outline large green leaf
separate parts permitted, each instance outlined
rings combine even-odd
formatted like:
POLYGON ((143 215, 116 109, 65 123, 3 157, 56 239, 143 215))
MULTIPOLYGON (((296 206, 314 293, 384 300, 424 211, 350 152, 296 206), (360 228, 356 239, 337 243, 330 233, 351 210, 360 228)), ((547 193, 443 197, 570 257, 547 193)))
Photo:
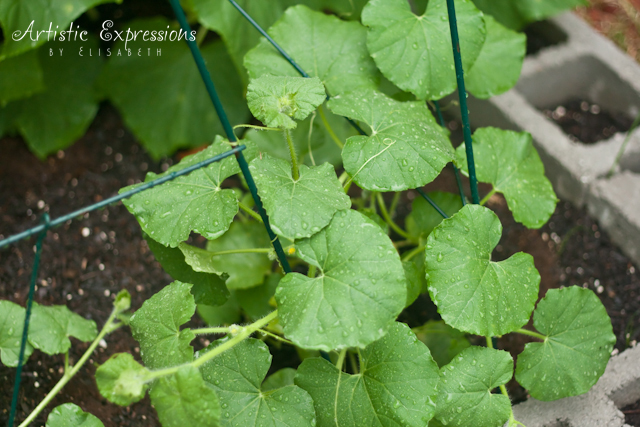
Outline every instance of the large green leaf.
POLYGON ((119 353, 113 355, 104 363, 97 368, 95 376, 97 386, 102 396, 111 402, 123 406, 128 406, 140 400, 144 397, 149 386, 147 382, 148 369, 139 364, 130 353, 119 353))
POLYGON ((533 256, 520 252, 501 262, 491 262, 491 253, 501 238, 502 227, 498 218, 491 210, 478 205, 466 205, 454 216, 443 221, 428 237, 426 249, 426 273, 429 286, 429 292, 443 319, 447 324, 462 331, 484 336, 500 336, 518 329, 528 322, 537 298, 540 276, 534 265, 533 256))
POLYGON ((616 340, 612 330, 611 320, 598 297, 590 290, 574 286, 566 288, 549 290, 546 295, 539 303, 534 313, 534 327, 547 337, 542 343, 536 342, 527 344, 524 351, 518 356, 516 374, 516 379, 538 400, 548 401, 586 393, 597 381, 604 372, 616 340))
POLYGON ((471 345, 465 334, 462 332, 452 328, 442 321, 429 320, 425 325, 412 329, 419 339, 428 346, 434 359, 438 364, 441 367, 451 362, 454 357, 471 345))
POLYGON ((140 344, 140 354, 146 366, 151 369, 159 369, 193 361, 193 348, 189 343, 195 338, 195 334, 189 329, 180 330, 181 326, 190 320, 195 312, 196 307, 193 296, 190 291, 191 285, 176 281, 163 289, 147 300, 133 315, 130 320, 130 324, 133 336, 140 344))
MULTIPOLYGON (((313 11, 304 6, 295 6, 288 9, 280 20, 269 29, 268 33, 309 75, 320 78, 329 93, 334 95, 362 88, 372 88, 377 85, 379 78, 377 70, 366 49, 366 30, 357 22, 344 22, 336 17, 313 11)), ((298 72, 280 55, 270 43, 263 38, 257 46, 246 54, 244 62, 251 78, 256 78, 266 74, 281 76, 299 76, 298 72)))
POLYGON ((250 169, 255 179, 259 193, 271 222, 271 226, 274 232, 291 240, 309 237, 318 232, 328 224, 337 211, 350 208, 351 200, 345 193, 336 176, 334 167, 327 163, 320 166, 311 166, 299 165, 299 179, 295 180, 292 175, 291 164, 285 160, 273 158, 265 154, 260 158, 254 159, 250 165, 250 169))
POLYGON ((182 427, 187 426, 210 427, 219 427, 221 411, 220 403, 216 394, 203 380, 198 369, 191 366, 185 366, 173 375, 159 379, 150 392, 151 401, 157 412, 163 427, 182 427))
POLYGON ((472 346, 461 352, 447 365, 441 368, 438 392, 436 418, 445 425, 455 427, 481 426, 486 427, 499 427, 508 421, 511 411, 511 405, 508 397, 502 394, 492 394, 493 389, 506 383, 513 377, 513 360, 508 352, 481 347, 472 346))
POLYGON ((180 249, 167 247, 148 237, 146 240, 157 261, 161 264, 164 270, 175 280, 194 285, 191 289, 196 304, 205 304, 215 306, 224 304, 229 296, 229 292, 225 284, 224 280, 215 274, 209 274, 196 271, 185 261, 185 257, 180 249))
POLYGON ((587 0, 473 0, 477 7, 487 14, 491 15, 499 22, 509 28, 516 30, 520 30, 527 24, 535 21, 539 21, 580 5, 584 5, 588 4, 587 0))
POLYGON ((278 272, 267 276, 263 284, 259 286, 249 289, 240 289, 234 292, 239 305, 250 318, 257 320, 269 314, 275 308, 272 304, 272 298, 275 294, 277 286, 282 277, 278 272))
POLYGON ((30 51, 25 53, 0 62, 0 105, 4 106, 9 102, 18 99, 27 97, 44 90, 43 72, 38 59, 38 55, 36 51, 30 51))
POLYGON ((97 335, 97 327, 94 321, 86 319, 71 311, 65 305, 55 306, 44 306, 34 303, 29 328, 28 340, 33 347, 51 355, 67 352, 71 346, 69 338, 72 336, 84 342, 91 342, 97 335))
POLYGON ((64 35, 68 42, 69 36, 74 36, 80 39, 81 35, 77 25, 70 27, 70 23, 87 10, 99 4, 110 2, 110 0, 68 0, 62 6, 57 0, 1 0, 0 5, 0 23, 2 27, 5 41, 0 54, 0 62, 6 58, 36 47, 50 40, 58 39, 61 31, 73 30, 77 32, 64 35), (45 33, 50 29, 52 33, 45 33), (57 31, 57 35, 54 35, 53 31, 57 31))
POLYGON ((91 414, 83 411, 80 407, 72 403, 67 403, 55 407, 49 414, 45 427, 104 427, 104 425, 98 418, 91 414))
POLYGON ((94 84, 102 68, 103 60, 96 55, 98 44, 95 38, 90 37, 87 42, 51 42, 39 49, 37 53, 42 69, 46 90, 27 98, 18 100, 10 104, 10 108, 16 111, 15 125, 25 139, 31 151, 41 158, 66 147, 84 134, 98 110, 98 96, 95 91, 94 84), (49 49, 54 53, 49 56, 49 49), (89 54, 90 49, 94 55, 89 54))
POLYGON ((526 51, 526 35, 507 29, 490 16, 484 16, 487 32, 486 40, 477 59, 465 77, 465 84, 468 91, 472 93, 475 97, 485 99, 505 92, 515 86, 519 78, 526 51))
MULTIPOLYGON (((551 184, 544 174, 544 167, 536 150, 532 143, 532 136, 526 132, 521 133, 489 127, 479 129, 473 134, 474 147, 474 156, 476 164, 476 175, 479 181, 491 183, 495 190, 503 194, 515 220, 530 228, 539 228, 546 223, 555 210, 557 199, 551 184)), ((457 162, 466 174, 468 172, 464 143, 457 151, 457 162)))
POLYGON ((280 320, 286 336, 302 348, 328 350, 349 347, 364 347, 383 336, 406 303, 406 285, 403 268, 398 255, 390 240, 375 223, 356 211, 347 210, 336 213, 329 226, 313 236, 298 243, 299 257, 320 269, 319 277, 311 278, 298 273, 289 273, 281 280, 276 292, 280 320))
MULTIPOLYGON (((407 232, 416 239, 422 236, 425 237, 429 235, 434 228, 442 222, 443 218, 423 197, 417 196, 412 203, 412 209, 410 214, 406 217, 405 221, 407 232)), ((449 217, 452 216, 462 208, 462 202, 460 196, 456 194, 444 192, 431 192, 427 194, 449 217)))
POLYGON ((370 345, 361 352, 360 365, 360 374, 350 375, 341 371, 332 364, 321 358, 310 358, 303 361, 295 378, 295 383, 310 393, 314 401, 319 426, 352 427, 385 427, 389 426, 416 427, 424 427, 433 416, 435 411, 434 403, 438 381, 438 369, 426 346, 420 342, 406 325, 396 322, 384 337, 370 345))
MULTIPOLYGON (((315 413, 311 397, 302 389, 294 385, 287 386, 273 390, 261 390, 261 385, 270 367, 272 358, 266 345, 261 341, 249 338, 201 366, 202 377, 216 391, 222 406, 221 427, 241 426, 246 427, 279 426, 302 427, 310 427, 315 425, 315 413)), ((222 339, 211 344, 207 350, 211 350, 228 339, 222 339)))
MULTIPOLYGON (((136 53, 141 48, 142 56, 135 54, 128 56, 126 52, 121 56, 116 55, 119 50, 124 51, 124 42, 118 42, 112 49, 112 55, 101 77, 101 85, 105 93, 121 112, 126 123, 155 159, 169 154, 181 147, 199 146, 213 140, 216 134, 222 134, 223 130, 188 47, 184 41, 142 41, 141 37, 136 41, 128 43, 127 48, 136 53), (161 55, 156 53, 161 48, 161 55)), ((243 85, 221 41, 202 46, 202 54, 206 63, 210 64, 210 72, 228 116, 232 124, 246 122, 249 115, 243 96, 243 85)), ((164 18, 154 18, 128 23, 132 31, 167 31, 170 22, 164 18)))
POLYGON ((355 136, 348 139, 342 154, 345 169, 359 186, 365 189, 376 191, 399 191, 423 186, 435 179, 444 167, 453 157, 453 149, 444 132, 435 120, 423 102, 398 102, 381 93, 371 90, 354 92, 336 97, 329 101, 328 106, 335 114, 344 115, 367 124, 371 128, 370 136, 355 136))
POLYGON ((268 127, 286 129, 293 129, 297 127, 297 120, 304 120, 327 98, 323 84, 317 77, 311 78, 280 76, 263 76, 251 81, 248 87, 247 98, 248 105, 253 115, 268 127))
MULTIPOLYGON (((18 364, 18 359, 24 326, 25 309, 17 304, 4 300, 0 300, 0 359, 4 365, 15 368, 18 364)), ((33 347, 27 341, 24 356, 24 361, 26 361, 33 351, 33 347)))
POLYGON ((405 303, 405 307, 407 307, 413 303, 418 297, 421 293, 422 289, 422 282, 421 278, 422 272, 414 262, 410 261, 405 261, 402 263, 407 284, 407 298, 405 303))
POLYGON ((207 273, 228 274, 226 284, 229 289, 239 289, 250 288, 262 283, 266 274, 271 270, 272 263, 267 253, 255 253, 215 254, 219 252, 247 249, 269 249, 271 244, 267 233, 263 225, 254 221, 252 222, 233 222, 228 231, 219 238, 209 241, 205 250, 182 243, 178 246, 184 255, 186 261, 195 271, 207 273))
MULTIPOLYGON (((410 4, 405 0, 371 0, 362 12, 362 22, 369 27, 367 38, 367 47, 379 68, 385 76, 401 89, 412 92, 419 99, 439 99, 453 92, 456 88, 456 82, 446 0, 433 0, 429 2, 425 14, 419 17, 411 11, 410 4)), ((486 31, 482 13, 468 0, 456 0, 455 4, 460 40, 459 50, 462 56, 462 65, 465 70, 469 70, 480 53, 486 36, 486 31)))
MULTIPOLYGON (((223 234, 229 227, 238 210, 238 200, 232 189, 221 189, 221 184, 226 178, 239 172, 239 168, 235 159, 231 156, 159 186, 137 194, 123 201, 128 210, 136 216, 142 229, 153 239, 166 246, 176 247, 180 243, 187 240, 192 231, 199 233, 208 239, 214 239, 223 234)), ((165 173, 157 175, 151 172, 147 174, 146 181, 150 181, 180 170, 230 150, 231 146, 220 137, 216 137, 216 141, 206 149, 183 159, 180 163, 168 169, 165 173)), ((121 194, 142 184, 137 184, 120 190, 121 194)))

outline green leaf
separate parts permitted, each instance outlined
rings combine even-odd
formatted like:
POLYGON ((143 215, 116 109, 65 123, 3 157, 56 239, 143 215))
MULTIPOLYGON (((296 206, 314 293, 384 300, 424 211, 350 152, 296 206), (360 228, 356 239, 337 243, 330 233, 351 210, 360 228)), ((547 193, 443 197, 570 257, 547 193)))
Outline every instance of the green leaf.
POLYGON ((273 231, 279 235, 291 240, 309 237, 317 233, 327 225, 337 211, 349 209, 351 205, 351 199, 345 193, 336 176, 334 167, 327 163, 320 166, 308 167, 302 164, 299 168, 299 179, 295 181, 292 175, 291 164, 285 160, 272 158, 265 154, 262 159, 258 158, 253 160, 250 165, 250 169, 253 175, 266 211, 269 216, 273 231))
MULTIPOLYGON (((417 16, 411 11, 409 2, 405 0, 370 0, 362 13, 362 23, 370 28, 367 35, 367 47, 378 67, 386 77, 403 90, 412 92, 419 99, 440 99, 456 90, 456 82, 446 0, 429 1, 425 15, 417 16)), ((485 41, 486 31, 482 13, 469 0, 456 0, 455 5, 458 24, 463 70, 469 70, 479 55, 485 41)))
MULTIPOLYGON (((128 57, 123 41, 116 43, 100 81, 102 89, 108 97, 119 109, 126 123, 155 159, 171 154, 178 148, 199 146, 209 142, 218 134, 223 134, 223 130, 188 47, 184 41, 143 41, 139 36, 138 41, 128 42, 127 47, 134 53, 128 57), (136 56, 140 48, 143 56, 136 56), (119 51, 124 52, 122 56, 118 56, 119 51), (161 55, 156 54, 161 48, 161 55)), ((209 69, 231 123, 244 123, 250 115, 243 99, 243 86, 221 40, 203 46, 201 50, 206 63, 211 65, 209 69)), ((132 31, 168 31, 170 23, 166 18, 156 18, 127 23, 132 31)))
POLYGON ((444 424, 453 427, 466 427, 472 425, 487 427, 499 427, 508 421, 511 411, 511 405, 508 397, 501 394, 491 394, 492 389, 507 383, 513 377, 513 360, 508 352, 482 347, 473 346, 461 352, 447 365, 440 369, 440 381, 438 392, 436 418, 444 424))
POLYGON ((499 241, 502 229, 499 219, 491 210, 478 205, 466 205, 454 216, 443 221, 428 237, 426 249, 426 271, 430 294, 445 322, 456 329, 483 336, 500 336, 518 329, 527 323, 536 302, 540 280, 531 255, 520 252, 501 262, 491 262, 491 253, 499 241))
MULTIPOLYGON (((312 399, 305 391, 294 385, 287 386, 273 390, 261 390, 261 385, 270 367, 272 358, 266 345, 261 341, 251 338, 244 341, 204 364, 201 368, 202 376, 216 392, 219 397, 222 408, 221 427, 241 426, 245 427, 272 426, 310 427, 315 425, 315 415, 312 399)), ((228 339, 222 339, 211 344, 207 350, 211 350, 228 339)))
POLYGON ((324 87, 318 78, 263 76, 251 81, 248 87, 247 98, 248 105, 253 115, 267 126, 284 129, 293 129, 297 127, 297 123, 293 120, 304 120, 327 98, 324 87))
MULTIPOLYGON (((18 367, 18 360, 24 326, 25 309, 17 304, 4 300, 0 300, 0 359, 5 366, 14 367, 18 367)), ((33 352, 33 348, 27 341, 24 356, 24 363, 33 352)))
POLYGON ((245 313, 252 319, 257 320, 272 312, 274 308, 270 303, 271 299, 275 294, 276 288, 283 275, 276 273, 267 276, 263 284, 259 286, 249 289, 235 291, 235 297, 245 313))
POLYGON ((582 5, 589 5, 588 1, 584 0, 520 0, 516 2, 519 12, 530 22, 542 20, 555 15, 559 13, 576 7, 582 5))
POLYGON ((453 149, 444 132, 435 120, 423 102, 398 102, 379 92, 369 90, 350 93, 332 98, 327 105, 333 112, 366 123, 371 129, 371 136, 355 136, 348 139, 342 154, 345 169, 359 186, 365 189, 375 191, 399 191, 423 186, 435 179, 443 168, 453 157, 453 149))
MULTIPOLYGON (((281 19, 270 28, 268 33, 309 75, 320 79, 330 94, 334 95, 362 88, 376 88, 379 78, 378 72, 366 49, 366 30, 360 23, 342 21, 336 17, 313 11, 303 5, 290 7, 281 19)), ((266 74, 280 76, 299 76, 298 72, 276 51, 266 39, 261 39, 260 43, 245 56, 244 64, 251 78, 256 78, 266 74)))
MULTIPOLYGON (((518 9, 518 1, 531 1, 529 0, 473 0, 474 4, 483 12, 487 15, 490 15, 503 25, 513 30, 520 30, 529 22, 518 9)), ((554 0, 542 0, 545 1, 556 1, 554 0)))
POLYGON ((471 345, 465 334, 462 332, 452 328, 442 321, 438 321, 430 320, 424 325, 413 329, 413 331, 420 340, 428 346, 434 359, 440 367, 450 363, 455 356, 471 345))
POLYGON ((159 369, 193 361, 193 348, 189 345, 196 335, 189 329, 180 330, 180 326, 189 321, 195 312, 196 307, 193 296, 190 291, 191 285, 176 281, 166 287, 145 302, 140 309, 136 311, 130 320, 130 324, 133 336, 140 344, 140 354, 146 366, 151 369, 159 369))
POLYGON ((215 326, 230 325, 238 323, 242 320, 241 311, 234 293, 231 296, 226 303, 220 306, 213 306, 201 304, 197 305, 197 314, 210 326, 215 326))
POLYGON ((94 321, 86 319, 71 311, 65 305, 48 306, 44 306, 34 303, 29 328, 29 332, 28 336, 29 342, 33 347, 42 351, 50 355, 67 352, 72 345, 68 337, 72 336, 84 342, 89 342, 95 339, 98 333, 96 325, 94 321))
MULTIPOLYGON (((2 0, 0 4, 0 24, 3 30, 4 42, 0 56, 0 61, 24 51, 30 50, 54 38, 53 32, 49 35, 41 33, 38 38, 38 33, 49 30, 58 31, 58 38, 61 30, 67 31, 71 28, 69 24, 87 10, 99 4, 111 2, 108 0, 69 0, 63 6, 53 0, 32 0, 28 1, 14 0, 2 0)), ((70 29, 77 31, 74 36, 81 37, 76 24, 70 29)), ((69 36, 65 34, 67 41, 69 36)))
MULTIPOLYGON (((476 164, 476 174, 479 181, 491 183, 495 190, 503 194, 515 220, 530 228, 539 228, 546 223, 555 210, 557 199, 551 184, 544 174, 544 167, 537 152, 532 143, 531 134, 524 132, 519 133, 490 127, 477 130, 473 135, 474 147, 474 156, 476 164)), ((468 173, 464 143, 457 151, 457 162, 464 171, 468 173)))
POLYGON ((405 307, 407 307, 413 303, 418 297, 421 293, 422 287, 421 272, 414 262, 409 261, 402 263, 404 271, 407 284, 407 297, 405 307))
POLYGON ((585 393, 593 386, 604 372, 616 340, 612 330, 611 320, 600 300, 592 291, 575 286, 562 289, 551 289, 539 303, 534 313, 534 327, 547 337, 542 343, 538 342, 529 343, 518 357, 516 373, 516 380, 525 387, 534 398, 544 401, 549 401, 585 393))
POLYGON ((151 400, 158 414, 159 419, 163 427, 182 427, 186 426, 219 427, 221 411, 220 403, 216 394, 203 380, 198 369, 191 366, 181 367, 177 373, 168 377, 160 378, 153 388, 150 393, 151 400))
POLYGON ((205 250, 182 243, 178 246, 187 263, 197 272, 221 274, 229 274, 225 285, 230 289, 238 289, 251 288, 262 283, 266 274, 271 271, 272 262, 266 253, 245 253, 214 255, 218 252, 246 249, 270 248, 271 244, 267 233, 262 224, 254 222, 233 222, 228 231, 217 239, 209 241, 205 250))
POLYGON ((45 427, 104 427, 104 424, 95 416, 82 410, 79 406, 71 403, 67 403, 55 407, 49 414, 45 427))
MULTIPOLYGON (((176 247, 180 243, 187 240, 192 230, 208 239, 214 239, 226 232, 238 210, 237 197, 232 189, 221 189, 221 184, 226 178, 239 172, 238 164, 231 155, 223 160, 204 167, 159 186, 137 194, 123 201, 128 210, 137 217, 141 227, 151 238, 166 246, 176 247)), ((218 136, 212 145, 204 150, 186 157, 178 164, 170 168, 164 173, 157 175, 151 172, 147 174, 146 181, 150 181, 180 170, 230 150, 230 145, 218 136)), ((120 193, 136 188, 142 183, 120 189, 120 193)))
POLYGON ((162 266, 165 271, 175 280, 187 283, 192 284, 191 292, 194 296, 194 300, 196 304, 205 304, 215 306, 224 304, 230 295, 224 281, 217 274, 209 274, 196 271, 186 262, 185 257, 181 250, 177 248, 169 248, 146 236, 146 240, 149 247, 156 259, 162 266))
POLYGON ((359 375, 352 375, 342 372, 332 364, 320 358, 310 358, 303 361, 295 378, 295 383, 310 393, 314 401, 319 426, 359 427, 364 426, 378 427, 387 426, 424 427, 434 414, 435 408, 434 403, 438 381, 438 369, 426 346, 420 342, 406 325, 399 323, 394 323, 385 336, 367 347, 361 353, 359 375))
POLYGON ((149 370, 144 367, 134 360, 133 356, 128 353, 119 353, 113 355, 103 364, 98 367, 95 376, 97 385, 101 395, 111 402, 123 406, 128 406, 142 399, 145 395, 146 391, 149 387, 146 381, 149 370))
POLYGON ((406 303, 406 283, 400 259, 388 236, 383 233, 379 226, 356 211, 347 210, 336 213, 329 226, 310 238, 298 242, 297 248, 300 258, 320 269, 319 277, 311 278, 298 273, 289 273, 281 280, 276 292, 280 320, 286 336, 300 347, 310 349, 330 350, 348 347, 364 347, 383 336, 406 303))
POLYGON ((95 38, 90 37, 87 42, 52 42, 37 51, 38 58, 42 68, 46 90, 25 99, 21 99, 11 104, 11 109, 16 110, 15 125, 27 142, 31 151, 41 158, 68 146, 84 134, 98 111, 98 96, 94 88, 94 84, 102 68, 102 59, 96 55, 98 44, 95 38), (55 53, 49 56, 49 48, 55 53), (78 53, 82 47, 83 57, 78 53), (94 53, 89 57, 89 49, 94 53))
MULTIPOLYGON (((443 218, 423 197, 417 196, 412 203, 412 210, 405 220, 407 231, 413 238, 425 237, 429 235, 433 229, 441 223, 443 218)), ((462 202, 460 196, 452 193, 442 192, 430 192, 426 194, 450 217, 452 216, 462 208, 462 202)))
POLYGON ((294 385, 294 379, 296 374, 296 370, 292 368, 282 368, 269 376, 262 384, 261 388, 263 392, 274 390, 285 387, 294 385))
POLYGON ((505 28, 490 16, 484 15, 487 31, 486 40, 478 57, 474 64, 465 76, 465 84, 468 91, 478 98, 485 99, 506 92, 516 84, 520 75, 526 51, 526 35, 505 28))
POLYGON ((38 55, 36 51, 30 51, 25 53, 0 62, 0 105, 5 105, 9 102, 18 99, 28 97, 36 93, 42 92, 45 88, 43 80, 43 72, 38 59, 38 55))

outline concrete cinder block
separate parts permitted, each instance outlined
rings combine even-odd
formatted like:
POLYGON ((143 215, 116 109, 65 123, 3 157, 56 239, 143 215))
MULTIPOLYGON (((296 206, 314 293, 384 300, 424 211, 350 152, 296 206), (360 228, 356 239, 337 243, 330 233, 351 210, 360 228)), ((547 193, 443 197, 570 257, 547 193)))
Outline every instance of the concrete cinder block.
POLYGON ((543 402, 531 399, 513 407, 515 419, 530 427, 626 427, 624 415, 619 409, 640 399, 640 346, 637 346, 611 358, 603 375, 595 386, 586 394, 579 396, 562 399, 552 402, 543 402))

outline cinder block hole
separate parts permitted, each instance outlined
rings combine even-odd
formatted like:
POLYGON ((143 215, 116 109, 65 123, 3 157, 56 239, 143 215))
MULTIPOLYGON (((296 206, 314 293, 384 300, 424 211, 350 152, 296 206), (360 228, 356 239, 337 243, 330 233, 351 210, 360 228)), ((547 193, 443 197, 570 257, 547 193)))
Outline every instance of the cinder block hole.
POLYGON ((551 21, 540 21, 530 24, 525 28, 524 32, 527 37, 526 54, 528 56, 533 55, 546 48, 564 43, 568 40, 567 34, 560 28, 551 21))
POLYGON ((569 421, 565 420, 557 420, 551 424, 545 424, 544 427, 574 427, 569 421))
POLYGON ((636 152, 629 153, 627 151, 622 157, 619 164, 621 171, 625 171, 626 170, 640 175, 640 153, 636 152))
POLYGON ((640 400, 636 402, 621 408, 621 410, 625 417, 625 423, 631 426, 640 426, 640 400))
POLYGON ((571 139, 589 144, 609 139, 617 132, 626 132, 640 110, 640 94, 629 84, 616 75, 606 64, 591 56, 583 56, 567 62, 561 62, 554 66, 547 67, 534 74, 522 78, 516 88, 532 105, 542 112, 547 111, 549 118, 557 123, 571 139))

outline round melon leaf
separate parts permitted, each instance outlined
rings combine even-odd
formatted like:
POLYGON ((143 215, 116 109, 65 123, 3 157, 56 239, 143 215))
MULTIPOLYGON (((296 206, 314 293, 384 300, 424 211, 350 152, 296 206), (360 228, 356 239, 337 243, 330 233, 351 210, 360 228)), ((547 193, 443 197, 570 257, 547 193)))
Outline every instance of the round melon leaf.
POLYGON ((128 353, 119 353, 112 356, 95 371, 96 382, 101 395, 111 402, 123 406, 128 406, 142 399, 145 395, 146 391, 149 387, 146 381, 149 371, 144 367, 134 360, 133 356, 128 353))
POLYGON ((88 320, 71 311, 65 305, 45 306, 34 303, 29 328, 28 340, 33 347, 42 351, 50 355, 64 353, 68 351, 71 346, 69 338, 72 336, 84 342, 89 342, 95 339, 98 333, 96 323, 92 320, 88 320))
MULTIPOLYGON (((24 325, 25 309, 17 304, 3 299, 0 303, 0 360, 5 366, 12 367, 17 367, 24 325)), ((24 363, 33 352, 33 347, 27 342, 25 348, 24 363)))
POLYGON ((67 403, 55 407, 49 414, 45 427, 104 427, 104 424, 95 416, 82 410, 79 406, 71 403, 67 403))

